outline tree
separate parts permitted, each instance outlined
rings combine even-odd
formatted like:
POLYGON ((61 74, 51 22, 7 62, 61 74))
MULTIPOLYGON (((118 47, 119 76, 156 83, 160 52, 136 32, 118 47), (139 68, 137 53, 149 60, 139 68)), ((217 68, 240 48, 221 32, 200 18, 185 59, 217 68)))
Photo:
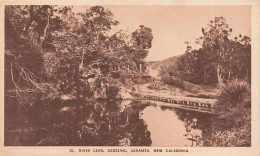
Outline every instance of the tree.
MULTIPOLYGON (((57 145, 57 141, 61 139, 63 144, 67 145, 70 142, 66 139, 67 133, 72 144, 77 144, 78 132, 85 128, 82 124, 86 122, 85 118, 82 121, 82 112, 83 114, 96 105, 88 101, 93 101, 98 98, 103 98, 109 100, 114 98, 118 98, 119 90, 123 84, 120 80, 125 77, 120 75, 121 79, 113 76, 114 72, 110 68, 114 65, 119 67, 126 66, 135 66, 137 50, 145 50, 149 48, 148 41, 142 41, 141 43, 135 44, 125 32, 121 31, 115 33, 111 35, 109 32, 113 27, 120 23, 113 18, 113 13, 101 6, 94 6, 87 9, 84 13, 76 14, 72 12, 71 6, 45 6, 6 6, 5 13, 5 103, 5 109, 11 112, 16 111, 20 113, 18 118, 30 127, 26 131, 29 133, 39 133, 38 129, 31 129, 35 124, 40 123, 46 128, 45 135, 46 139, 41 139, 41 141, 35 143, 38 139, 33 138, 33 143, 38 145, 47 144, 53 144, 57 145), (73 114, 66 116, 61 115, 68 110, 73 114), (75 123, 80 123, 76 126, 70 126, 75 123), (60 134, 56 135, 58 129, 60 134)), ((144 40, 150 30, 146 28, 137 35, 139 39, 144 40)), ((92 116, 88 118, 87 122, 93 122, 92 116)), ((4 112, 10 116, 13 114, 4 112)), ((139 60, 143 60, 144 56, 139 60)))
MULTIPOLYGON (((44 63, 43 53, 53 48, 46 43, 51 39, 50 36, 50 32, 58 30, 59 29, 60 17, 53 14, 59 11, 53 6, 33 6, 6 6, 5 11, 5 55, 5 78, 7 81, 9 87, 6 91, 13 96, 13 92, 22 102, 28 96, 32 96, 40 94, 46 94, 48 86, 44 72, 44 63), (12 80, 11 84, 8 80, 12 80)), ((65 8, 61 8, 58 10, 62 10, 65 8)))
POLYGON ((187 81, 195 83, 215 83, 216 80, 220 86, 226 82, 230 80, 237 79, 245 79, 250 82, 251 74, 251 47, 250 38, 246 36, 239 35, 239 38, 231 39, 229 37, 232 31, 232 29, 228 27, 228 25, 223 17, 217 17, 213 20, 211 20, 207 27, 202 29, 203 37, 198 38, 196 42, 201 44, 202 48, 195 50, 192 49, 188 42, 186 42, 187 46, 186 52, 179 58, 177 62, 177 67, 173 70, 175 71, 175 75, 180 77, 187 81))
POLYGON ((205 48, 209 49, 209 51, 210 55, 207 55, 211 57, 212 58, 208 58, 211 60, 215 67, 217 72, 217 77, 218 83, 219 85, 223 85, 224 78, 225 72, 227 72, 225 68, 227 66, 228 58, 228 51, 227 44, 229 40, 228 38, 230 34, 233 31, 229 27, 226 21, 223 17, 215 17, 215 19, 210 21, 210 22, 206 28, 202 28, 203 37, 202 38, 203 42, 202 43, 202 47, 205 48))
POLYGON ((139 64, 144 64, 144 59, 148 54, 148 48, 149 50, 152 46, 152 42, 153 38, 152 31, 149 27, 146 27, 142 25, 139 26, 141 27, 132 33, 132 37, 133 49, 135 62, 138 68, 139 64))

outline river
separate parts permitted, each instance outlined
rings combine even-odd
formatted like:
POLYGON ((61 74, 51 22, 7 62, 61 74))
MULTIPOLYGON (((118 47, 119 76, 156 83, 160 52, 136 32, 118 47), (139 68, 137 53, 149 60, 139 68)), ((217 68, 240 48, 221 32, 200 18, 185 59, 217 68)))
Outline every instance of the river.
POLYGON ((82 145, 109 146, 138 146, 173 147, 196 146, 204 146, 204 133, 208 133, 208 129, 210 126, 210 122, 212 115, 198 112, 165 106, 152 101, 118 101, 116 102, 109 102, 104 105, 102 104, 95 104, 97 105, 89 115, 87 120, 87 124, 82 127, 86 128, 80 132, 85 135, 85 138, 82 137, 82 145), (101 106, 102 108, 97 108, 101 106))
POLYGON ((147 127, 147 129, 150 133, 151 142, 151 146, 157 146, 155 147, 164 146, 171 146, 175 147, 182 146, 203 146, 203 132, 207 133, 207 128, 210 127, 210 121, 212 115, 208 114, 191 111, 179 109, 180 108, 175 108, 164 106, 155 102, 148 102, 144 108, 140 112, 140 120, 142 120, 147 127))
POLYGON ((28 116, 27 121, 34 126, 28 127, 25 125, 21 127, 14 126, 6 129, 6 145, 37 145, 44 146, 49 145, 68 146, 140 146, 171 147, 198 146, 204 146, 204 141, 209 131, 212 115, 210 114, 166 106, 156 101, 126 101, 106 101, 90 102, 82 101, 75 106, 75 102, 70 102, 61 104, 57 102, 44 108, 37 104, 32 110, 32 115, 28 116), (46 111, 47 116, 42 116, 40 112, 46 111), (19 134, 22 129, 23 135, 19 134))

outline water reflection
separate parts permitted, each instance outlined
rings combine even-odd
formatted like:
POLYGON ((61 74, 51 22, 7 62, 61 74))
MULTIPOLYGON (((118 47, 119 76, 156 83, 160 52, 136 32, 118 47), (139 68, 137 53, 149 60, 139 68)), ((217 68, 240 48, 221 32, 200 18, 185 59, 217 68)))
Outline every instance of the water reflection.
POLYGON ((81 129, 78 130, 78 136, 80 141, 80 145, 111 146, 184 146, 203 146, 203 131, 207 130, 210 124, 210 115, 203 113, 194 112, 180 109, 162 106, 158 106, 154 103, 147 103, 126 101, 118 102, 98 102, 93 105, 89 105, 85 108, 82 108, 82 116, 85 112, 85 120, 81 121, 81 129))
POLYGON ((202 146, 203 142, 202 138, 203 128, 206 128, 210 118, 205 114, 200 113, 196 112, 192 112, 175 108, 166 107, 160 106, 162 107, 147 106, 142 112, 143 115, 141 117, 146 123, 148 126, 148 130, 151 132, 152 146, 202 146))
POLYGON ((211 116, 207 114, 163 106, 156 103, 135 101, 108 101, 84 102, 86 101, 78 102, 59 103, 50 105, 42 111, 48 112, 46 116, 37 118, 37 123, 41 124, 35 124, 35 133, 31 133, 23 140, 29 145, 36 145, 83 146, 169 146, 203 146, 203 140, 208 131, 211 116))
POLYGON ((144 121, 144 120, 140 118, 140 113, 147 105, 140 104, 136 104, 130 101, 116 102, 107 102, 101 101, 94 104, 81 105, 77 110, 75 115, 72 111, 64 111, 62 107, 63 113, 59 118, 64 120, 60 122, 68 123, 72 123, 68 121, 74 118, 73 122, 75 127, 74 134, 77 128, 77 136, 73 136, 79 139, 75 142, 70 142, 70 144, 76 145, 99 146, 150 146, 151 144, 150 132, 147 130, 147 126, 144 121))

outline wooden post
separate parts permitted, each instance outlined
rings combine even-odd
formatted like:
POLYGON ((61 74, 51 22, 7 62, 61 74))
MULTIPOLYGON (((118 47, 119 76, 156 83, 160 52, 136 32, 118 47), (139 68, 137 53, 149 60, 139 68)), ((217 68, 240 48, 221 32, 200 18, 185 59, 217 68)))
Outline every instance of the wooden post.
POLYGON ((140 73, 142 73, 142 64, 140 62, 140 73))

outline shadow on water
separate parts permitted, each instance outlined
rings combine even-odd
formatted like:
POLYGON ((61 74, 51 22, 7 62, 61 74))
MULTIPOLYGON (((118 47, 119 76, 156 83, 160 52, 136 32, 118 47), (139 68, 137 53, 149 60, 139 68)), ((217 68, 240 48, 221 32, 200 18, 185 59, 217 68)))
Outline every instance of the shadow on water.
POLYGON ((49 145, 62 146, 203 146, 203 133, 205 133, 210 124, 210 115, 206 114, 162 106, 158 106, 154 103, 137 101, 117 101, 75 102, 71 101, 70 103, 62 104, 55 103, 55 104, 34 108, 27 110, 26 123, 27 126, 19 127, 12 126, 10 129, 6 128, 5 137, 5 145, 18 145, 23 146, 28 145, 51 146, 49 145), (45 112, 44 115, 39 112, 45 112))

